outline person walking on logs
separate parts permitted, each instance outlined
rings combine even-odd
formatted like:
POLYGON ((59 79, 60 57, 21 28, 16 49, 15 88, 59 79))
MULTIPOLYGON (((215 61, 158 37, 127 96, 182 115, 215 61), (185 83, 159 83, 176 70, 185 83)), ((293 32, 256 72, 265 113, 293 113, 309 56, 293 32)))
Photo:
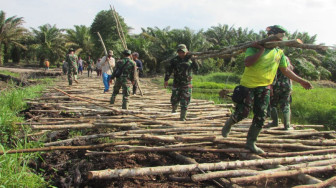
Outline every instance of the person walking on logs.
POLYGON ((62 67, 63 75, 67 75, 68 69, 68 64, 64 59, 62 67))
POLYGON ((98 58, 95 69, 97 74, 97 77, 101 76, 101 67, 99 65, 100 60, 101 62, 101 58, 98 58))
POLYGON ((45 61, 45 70, 49 70, 50 63, 47 58, 45 61))
POLYGON ((109 50, 107 56, 104 56, 99 63, 98 67, 101 67, 103 82, 105 89, 104 88, 104 93, 109 92, 110 82, 113 69, 115 66, 115 59, 111 56, 113 56, 113 51, 111 50, 109 50))
MULTIPOLYGON (((133 52, 132 55, 132 57, 136 64, 137 69, 137 73, 136 71, 138 78, 142 77, 143 69, 143 65, 142 61, 138 59, 139 57, 139 53, 135 52, 133 52)), ((133 86, 133 95, 136 95, 137 87, 138 87, 138 83, 136 81, 135 84, 133 86)))
POLYGON ((68 79, 69 85, 72 85, 73 78, 75 82, 78 83, 77 78, 77 59, 78 61, 77 55, 74 54, 74 49, 72 48, 69 49, 69 54, 66 56, 66 60, 65 60, 68 64, 68 79))
POLYGON ((91 77, 92 75, 93 70, 94 62, 91 58, 90 54, 88 57, 87 64, 88 77, 90 77, 90 71, 91 73, 91 77))
MULTIPOLYGON (((280 104, 280 108, 283 114, 283 119, 284 129, 287 130, 293 130, 293 129, 290 125, 290 120, 291 112, 290 105, 291 99, 292 83, 291 79, 287 77, 278 69, 275 79, 273 87, 273 95, 271 95, 270 100, 271 116, 272 122, 268 124, 268 127, 278 127, 278 115, 277 108, 278 104, 280 104)), ((289 62, 288 67, 291 70, 293 70, 293 67, 288 57, 286 55, 287 62, 289 62)))
POLYGON ((177 50, 178 55, 172 59, 166 68, 164 83, 165 89, 168 85, 168 80, 170 79, 170 75, 174 72, 174 77, 173 81, 171 101, 172 107, 172 113, 176 113, 179 102, 181 107, 180 118, 181 122, 186 120, 188 106, 190 102, 191 98, 192 90, 192 71, 197 72, 200 66, 192 59, 190 55, 188 55, 188 50, 185 44, 179 44, 177 50))
POLYGON ((110 104, 114 104, 115 100, 116 97, 119 92, 119 91, 122 86, 122 92, 123 96, 122 103, 122 109, 128 109, 129 101, 129 96, 131 92, 131 86, 135 84, 136 64, 131 58, 131 51, 129 50, 124 50, 122 54, 123 54, 124 58, 122 60, 118 61, 116 65, 115 70, 112 74, 112 79, 116 78, 116 80, 113 88, 113 92, 110 100, 110 104))
MULTIPOLYGON (((232 125, 247 117, 252 107, 254 115, 252 123, 249 129, 245 148, 257 154, 262 154, 265 152, 255 145, 259 134, 265 121, 267 114, 267 109, 270 102, 270 86, 272 83, 276 74, 278 67, 283 74, 293 80, 301 84, 306 89, 311 89, 312 85, 298 76, 289 69, 288 68, 288 63, 283 51, 278 48, 266 49, 262 46, 256 43, 252 47, 248 48, 245 53, 245 69, 240 82, 240 85, 235 88, 234 93, 232 97, 233 101, 237 103, 234 113, 231 116, 225 123, 224 127, 222 129, 222 136, 227 137, 231 129, 232 125)), ((266 31, 269 36, 281 33, 285 34, 286 30, 281 26, 276 25, 267 27, 266 31)))

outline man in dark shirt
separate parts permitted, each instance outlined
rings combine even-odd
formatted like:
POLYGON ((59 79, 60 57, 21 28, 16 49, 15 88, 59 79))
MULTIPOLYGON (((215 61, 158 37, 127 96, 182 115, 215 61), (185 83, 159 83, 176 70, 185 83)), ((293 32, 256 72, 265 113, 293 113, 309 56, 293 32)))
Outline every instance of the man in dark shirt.
MULTIPOLYGON (((138 77, 142 77, 143 73, 143 65, 142 61, 138 59, 139 57, 139 53, 135 52, 133 54, 132 52, 132 57, 133 59, 136 63, 137 69, 137 73, 138 77)), ((138 83, 136 81, 135 84, 133 86, 133 95, 136 95, 137 87, 138 87, 138 83)))

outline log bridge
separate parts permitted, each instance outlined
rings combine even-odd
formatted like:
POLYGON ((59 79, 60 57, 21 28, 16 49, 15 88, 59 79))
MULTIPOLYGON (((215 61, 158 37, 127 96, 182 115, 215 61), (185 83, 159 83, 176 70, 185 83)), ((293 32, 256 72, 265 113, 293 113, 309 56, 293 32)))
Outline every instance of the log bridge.
POLYGON ((110 94, 103 93, 103 85, 100 78, 88 78, 83 76, 79 78, 80 83, 69 87, 64 76, 54 84, 44 91, 44 95, 38 99, 26 99, 31 109, 25 114, 30 118, 23 124, 32 128, 35 132, 25 136, 36 138, 45 135, 50 136, 62 130, 90 130, 88 134, 44 143, 44 147, 16 150, 2 151, 2 154, 33 152, 44 152, 58 150, 85 150, 87 158, 93 157, 122 156, 127 158, 132 155, 154 153, 171 157, 175 163, 164 164, 160 166, 138 166, 133 168, 105 169, 98 169, 90 171, 83 175, 92 180, 97 181, 105 179, 135 178, 139 176, 165 176, 170 181, 182 181, 196 182, 195 186, 205 186, 212 185, 220 187, 242 187, 250 185, 254 185, 266 187, 271 179, 274 183, 279 179, 291 179, 292 184, 282 186, 311 187, 324 187, 330 185, 335 185, 336 151, 336 136, 335 131, 322 131, 323 125, 294 125, 295 131, 285 131, 282 124, 274 128, 264 128, 258 139, 257 145, 266 151, 265 155, 254 155, 244 148, 248 129, 251 123, 251 119, 245 119, 234 126, 228 138, 221 137, 221 129, 225 121, 231 115, 231 108, 235 104, 224 104, 218 105, 206 100, 192 99, 186 122, 178 121, 179 113, 171 114, 170 93, 158 86, 152 83, 150 79, 141 79, 144 96, 130 96, 130 110, 121 110, 122 95, 118 94, 115 105, 109 105, 110 94), (74 145, 75 141, 88 141, 100 139, 100 144, 74 145), (210 161, 202 156, 218 156, 210 161), (323 176, 319 174, 326 174, 329 176, 323 176), (181 173, 184 177, 178 177, 181 173))

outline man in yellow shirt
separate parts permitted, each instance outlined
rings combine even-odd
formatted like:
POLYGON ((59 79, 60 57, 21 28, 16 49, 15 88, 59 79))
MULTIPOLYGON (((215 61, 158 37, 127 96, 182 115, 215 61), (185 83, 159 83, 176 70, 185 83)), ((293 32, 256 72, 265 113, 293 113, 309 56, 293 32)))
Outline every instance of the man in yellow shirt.
MULTIPOLYGON (((278 68, 279 68, 284 75, 293 80, 301 84, 306 89, 311 89, 312 85, 298 76, 289 69, 287 69, 288 63, 283 51, 278 48, 266 49, 262 46, 256 43, 252 47, 248 48, 245 53, 245 69, 240 82, 241 87, 239 95, 243 96, 241 101, 238 101, 234 112, 226 122, 222 130, 223 137, 227 137, 231 129, 232 125, 247 117, 252 107, 253 109, 254 117, 247 136, 246 149, 248 149, 255 153, 260 154, 264 153, 264 151, 255 145, 258 136, 264 124, 270 99, 270 85, 272 84, 278 68)), ((285 34, 286 30, 281 26, 275 25, 267 28, 267 31, 269 36, 281 33, 285 34)))

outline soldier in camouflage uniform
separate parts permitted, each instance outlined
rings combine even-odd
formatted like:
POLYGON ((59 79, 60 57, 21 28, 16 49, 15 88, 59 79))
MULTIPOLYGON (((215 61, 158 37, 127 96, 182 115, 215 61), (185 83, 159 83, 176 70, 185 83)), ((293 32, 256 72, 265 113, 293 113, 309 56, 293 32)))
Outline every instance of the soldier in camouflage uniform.
POLYGON ((168 81, 172 73, 174 73, 174 78, 173 83, 171 100, 172 108, 172 113, 176 112, 179 102, 181 106, 180 121, 186 121, 187 110, 191 99, 192 89, 192 70, 196 72, 199 68, 198 64, 194 61, 192 61, 191 56, 188 55, 188 50, 185 44, 179 44, 177 50, 178 56, 172 59, 166 68, 164 83, 165 89, 168 85, 168 81))
MULTIPOLYGON (((270 86, 272 83, 276 74, 278 67, 284 75, 301 84, 305 89, 311 89, 313 85, 299 77, 289 69, 287 69, 288 63, 283 51, 279 48, 267 49, 256 43, 252 47, 248 48, 245 53, 245 69, 241 79, 240 85, 246 88, 242 96, 245 96, 242 102, 236 104, 236 108, 235 111, 225 123, 222 132, 223 137, 227 137, 231 129, 232 125, 247 117, 252 107, 254 115, 252 123, 248 132, 246 144, 245 148, 250 150, 255 153, 260 154, 264 153, 264 151, 256 146, 255 143, 265 121, 267 113, 267 109, 270 102, 270 86)), ((280 33, 285 33, 286 31, 283 27, 276 25, 267 27, 268 35, 274 35, 280 33)))
POLYGON ((78 58, 77 55, 74 54, 74 49, 72 48, 69 49, 69 53, 66 57, 66 60, 65 60, 68 64, 68 79, 69 85, 72 85, 72 81, 74 76, 74 80, 77 84, 78 83, 77 78, 77 73, 78 75, 77 68, 77 62, 78 58))
POLYGON ((130 50, 127 50, 123 51, 124 58, 121 60, 117 62, 115 69, 112 74, 111 79, 117 78, 116 79, 113 89, 113 92, 110 100, 110 104, 114 104, 115 100, 116 97, 119 92, 120 88, 122 88, 123 92, 122 91, 123 96, 122 105, 122 109, 128 109, 129 98, 131 91, 131 86, 135 84, 136 65, 134 61, 130 58, 131 52, 130 50), (120 71, 117 71, 117 69, 121 70, 122 68, 122 73, 118 78, 116 74, 120 71))
MULTIPOLYGON (((278 70, 277 73, 275 80, 275 83, 273 87, 273 94, 271 97, 270 106, 271 104, 271 117, 273 121, 269 125, 270 127, 274 126, 277 127, 278 125, 278 117, 277 108, 278 104, 280 104, 280 108, 283 114, 284 122, 283 120, 285 130, 288 130, 293 129, 290 125, 290 116, 291 114, 290 105, 292 86, 292 81, 278 70)), ((288 57, 286 57, 286 58, 289 63, 288 68, 292 70, 293 70, 293 68, 288 57)))
POLYGON ((88 68, 87 66, 88 73, 88 77, 90 77, 90 71, 92 76, 92 74, 94 62, 91 58, 89 54, 87 64, 88 68))

